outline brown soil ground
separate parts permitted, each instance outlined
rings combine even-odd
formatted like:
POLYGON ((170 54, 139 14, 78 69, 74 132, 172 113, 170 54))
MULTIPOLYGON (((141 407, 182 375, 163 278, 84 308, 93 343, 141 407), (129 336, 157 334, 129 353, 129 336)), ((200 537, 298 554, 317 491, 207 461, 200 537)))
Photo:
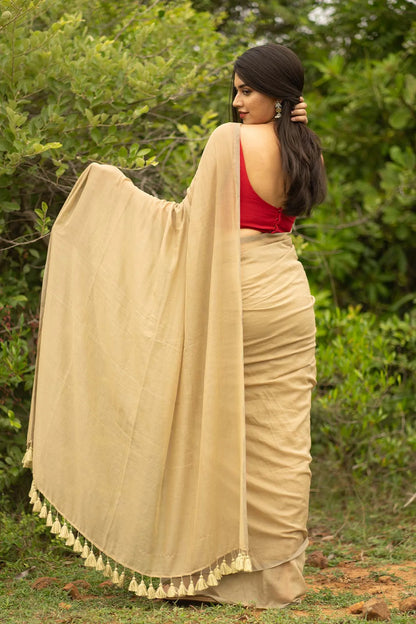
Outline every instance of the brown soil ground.
MULTIPOLYGON (((416 561, 406 561, 399 563, 385 564, 367 564, 363 561, 348 561, 335 566, 305 574, 308 587, 308 594, 326 589, 330 590, 336 595, 348 592, 357 596, 357 600, 351 601, 351 605, 361 600, 363 596, 378 598, 385 601, 390 609, 399 607, 399 602, 405 598, 416 595, 416 561)), ((342 615, 351 613, 350 607, 326 607, 322 604, 322 612, 328 615, 333 614, 338 617, 342 615)), ((299 616, 303 613, 301 609, 295 611, 299 616)))

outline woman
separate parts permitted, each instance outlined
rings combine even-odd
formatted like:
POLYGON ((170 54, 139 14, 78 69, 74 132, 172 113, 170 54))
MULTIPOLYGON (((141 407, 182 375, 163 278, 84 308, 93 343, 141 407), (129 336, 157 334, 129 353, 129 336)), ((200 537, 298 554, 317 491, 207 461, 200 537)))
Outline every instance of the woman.
POLYGON ((32 504, 53 530, 84 556, 86 565, 101 569, 119 585, 129 569, 133 574, 128 589, 148 598, 206 597, 221 602, 255 603, 259 607, 284 606, 304 594, 302 573, 309 478, 309 406, 314 377, 314 328, 311 295, 288 234, 295 216, 307 212, 324 197, 324 175, 319 146, 313 134, 302 124, 290 124, 290 113, 301 97, 304 73, 296 56, 284 47, 272 45, 251 49, 235 62, 234 104, 244 124, 223 124, 211 135, 190 188, 182 204, 159 200, 140 191, 115 167, 91 165, 78 181, 53 227, 42 295, 41 326, 26 465, 33 459, 32 504))
POLYGON ((307 537, 306 526, 310 477, 309 468, 309 422, 310 396, 314 381, 315 328, 312 301, 304 271, 297 259, 288 234, 297 215, 310 214, 312 206, 322 201, 325 195, 325 177, 319 141, 303 124, 291 125, 290 111, 299 99, 303 86, 303 71, 300 61, 291 50, 279 45, 265 45, 248 50, 235 62, 233 80, 233 118, 241 120, 240 145, 241 277, 243 302, 247 476, 248 542, 255 573, 229 576, 205 594, 223 602, 255 603, 259 607, 279 607, 299 599, 306 592, 302 574, 307 537))

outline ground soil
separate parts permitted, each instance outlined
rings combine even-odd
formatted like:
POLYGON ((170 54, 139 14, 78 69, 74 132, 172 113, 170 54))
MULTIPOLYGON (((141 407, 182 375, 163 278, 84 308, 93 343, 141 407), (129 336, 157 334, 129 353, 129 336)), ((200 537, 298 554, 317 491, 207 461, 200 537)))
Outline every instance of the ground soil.
MULTIPOLYGON (((342 596, 346 591, 358 597, 351 601, 351 605, 344 607, 326 607, 322 604, 322 611, 326 614, 334 613, 338 616, 351 613, 350 606, 361 599, 363 595, 381 599, 385 601, 390 609, 399 608, 400 601, 407 597, 416 595, 416 561, 406 561, 399 563, 368 564, 363 561, 346 561, 336 566, 314 571, 305 575, 308 588, 308 593, 321 591, 325 589, 330 590, 333 594, 342 596)), ((302 608, 294 612, 301 615, 302 608)))

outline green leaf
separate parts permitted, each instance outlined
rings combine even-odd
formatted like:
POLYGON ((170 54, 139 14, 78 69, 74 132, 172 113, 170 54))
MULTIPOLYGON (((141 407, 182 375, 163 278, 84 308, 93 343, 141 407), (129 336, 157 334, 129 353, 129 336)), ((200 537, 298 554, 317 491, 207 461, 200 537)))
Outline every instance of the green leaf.
POLYGON ((416 102, 416 77, 411 74, 406 74, 405 79, 404 99, 406 103, 410 106, 414 106, 416 102))
POLYGON ((389 117, 389 122, 392 127, 399 130, 406 128, 412 120, 411 112, 407 109, 402 107, 393 111, 389 117))

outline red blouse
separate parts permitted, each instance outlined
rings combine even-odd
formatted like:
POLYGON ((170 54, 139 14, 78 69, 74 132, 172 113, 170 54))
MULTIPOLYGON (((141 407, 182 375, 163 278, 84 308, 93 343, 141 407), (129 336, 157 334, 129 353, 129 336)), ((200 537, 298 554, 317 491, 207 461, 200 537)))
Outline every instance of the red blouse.
POLYGON ((250 184, 246 169, 242 147, 240 142, 240 228, 249 228, 258 230, 262 232, 278 233, 279 232, 290 232, 296 217, 288 216, 282 213, 282 208, 276 208, 262 199, 254 190, 250 184))

